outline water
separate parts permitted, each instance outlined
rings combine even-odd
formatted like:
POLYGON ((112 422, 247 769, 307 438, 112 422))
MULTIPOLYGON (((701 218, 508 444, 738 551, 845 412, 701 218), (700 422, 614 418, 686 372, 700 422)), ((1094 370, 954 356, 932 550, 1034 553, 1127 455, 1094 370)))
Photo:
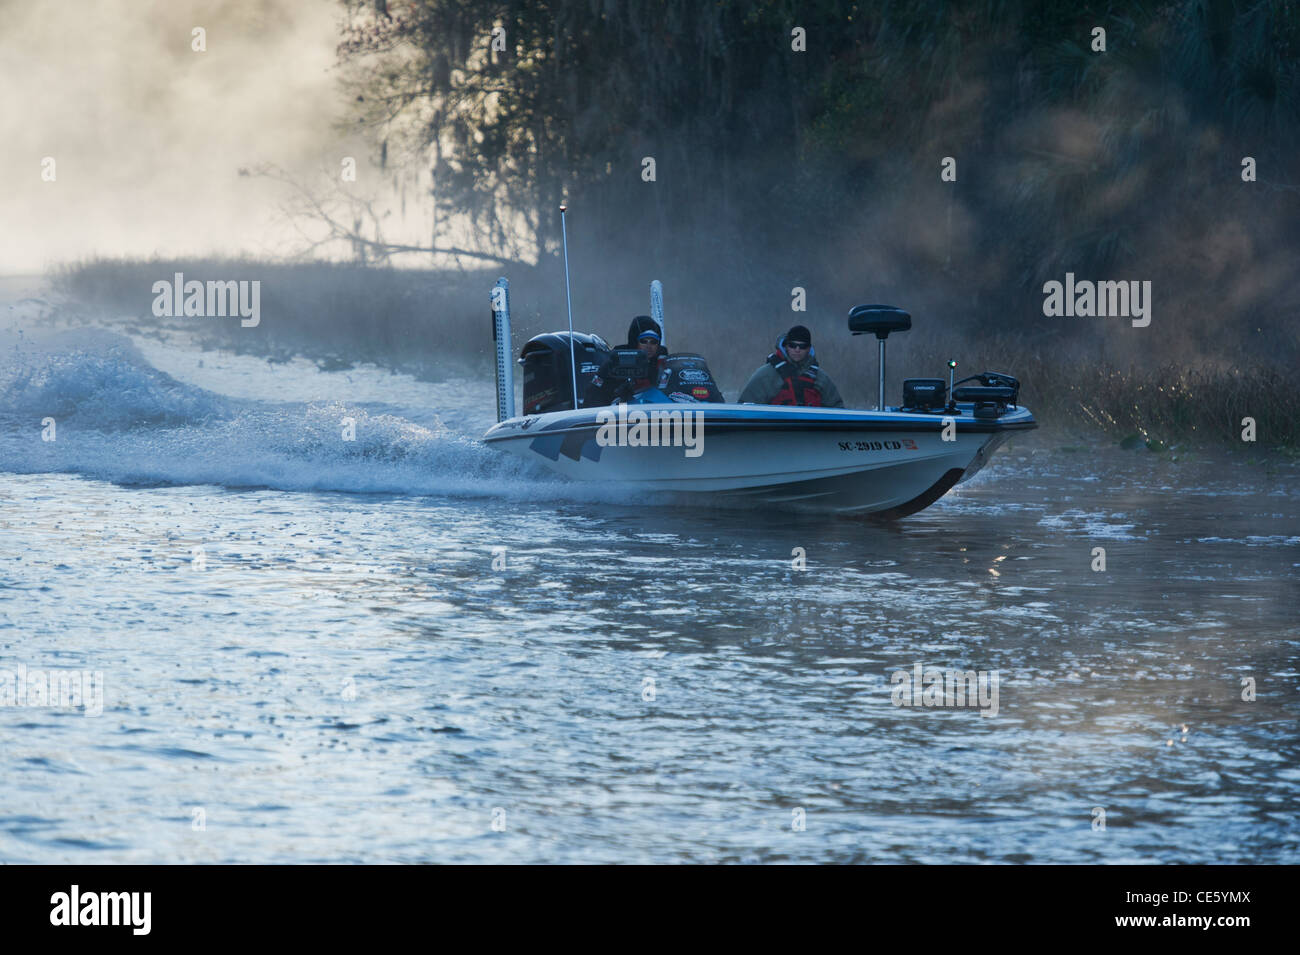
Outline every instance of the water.
POLYGON ((677 506, 673 499, 568 485, 478 445, 493 409, 491 382, 420 382, 368 366, 327 373, 310 364, 201 352, 179 335, 158 340, 105 331, 56 336, 31 333, 0 339, 0 668, 102 670, 104 712, 0 705, 0 862, 1298 862, 1297 607, 1300 539, 1295 465, 1253 464, 1208 452, 1180 459, 1090 445, 1071 452, 1048 428, 1014 441, 981 475, 928 510, 895 524, 677 506), (998 673, 998 709, 894 706, 890 676, 919 664, 998 673), (43 417, 56 418, 57 440, 39 440, 43 417), (358 440, 341 442, 342 419, 351 417, 358 440))

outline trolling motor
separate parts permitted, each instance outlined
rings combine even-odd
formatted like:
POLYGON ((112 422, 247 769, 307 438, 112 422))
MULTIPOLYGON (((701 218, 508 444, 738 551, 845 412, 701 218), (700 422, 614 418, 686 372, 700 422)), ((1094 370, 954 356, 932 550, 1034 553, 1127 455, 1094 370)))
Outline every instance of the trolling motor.
POLYGON ((865 304, 857 306, 850 310, 848 320, 849 328, 853 335, 864 334, 875 334, 879 344, 879 373, 878 410, 885 411, 885 340, 891 332, 908 331, 911 327, 911 315, 905 311, 893 306, 874 304, 865 304))
POLYGON ((1008 407, 1016 407, 1018 401, 1019 381, 1015 378, 1005 374, 985 371, 957 382, 952 391, 952 396, 949 408, 954 411, 957 401, 974 403, 973 415, 978 418, 997 418, 1006 411, 1008 407), (979 385, 966 385, 972 381, 979 381, 979 385))

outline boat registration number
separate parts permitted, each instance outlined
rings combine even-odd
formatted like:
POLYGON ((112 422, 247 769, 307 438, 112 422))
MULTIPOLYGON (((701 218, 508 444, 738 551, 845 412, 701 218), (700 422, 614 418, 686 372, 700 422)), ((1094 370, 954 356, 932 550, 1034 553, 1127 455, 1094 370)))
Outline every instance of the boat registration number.
MULTIPOLYGON (((904 446, 903 442, 895 440, 887 440, 885 441, 844 441, 838 442, 839 450, 844 451, 869 451, 892 450, 901 450, 904 446)), ((907 443, 910 447, 915 448, 915 443, 909 440, 907 443)))

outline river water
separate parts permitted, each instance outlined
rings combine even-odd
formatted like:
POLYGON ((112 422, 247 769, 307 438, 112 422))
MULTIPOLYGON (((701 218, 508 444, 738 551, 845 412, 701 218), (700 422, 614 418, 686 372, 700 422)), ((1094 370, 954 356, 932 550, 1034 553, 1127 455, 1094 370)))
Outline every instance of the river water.
POLYGON ((1300 533, 1296 465, 1244 454, 1132 452, 1043 430, 1013 440, 978 477, 925 511, 893 524, 685 506, 669 497, 569 486, 479 445, 493 412, 491 381, 422 382, 368 365, 328 373, 301 359, 281 363, 199 349, 188 340, 103 330, 34 331, 0 337, 0 681, 56 670, 92 673, 80 708, 0 692, 0 862, 211 862, 1300 862, 1300 642, 1296 629, 1300 533), (977 672, 983 705, 928 706, 895 687, 917 667, 977 672), (357 440, 339 440, 348 417, 357 440))

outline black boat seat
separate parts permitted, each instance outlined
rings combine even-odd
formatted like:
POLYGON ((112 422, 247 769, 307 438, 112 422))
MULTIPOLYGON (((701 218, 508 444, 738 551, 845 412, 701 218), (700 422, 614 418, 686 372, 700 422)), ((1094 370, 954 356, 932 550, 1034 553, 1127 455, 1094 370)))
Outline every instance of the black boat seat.
POLYGON ((848 319, 849 330, 855 335, 867 333, 876 335, 878 339, 884 339, 892 332, 905 331, 911 329, 911 315, 898 307, 878 304, 863 304, 851 309, 848 319))

